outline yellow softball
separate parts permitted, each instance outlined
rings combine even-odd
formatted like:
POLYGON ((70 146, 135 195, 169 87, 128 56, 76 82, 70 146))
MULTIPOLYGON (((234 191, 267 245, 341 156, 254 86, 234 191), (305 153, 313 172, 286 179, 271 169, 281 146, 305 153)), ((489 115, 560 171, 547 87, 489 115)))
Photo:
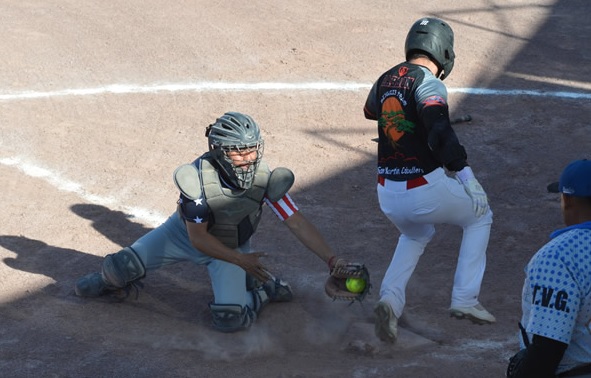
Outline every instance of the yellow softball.
POLYGON ((346 283, 347 290, 353 293, 362 293, 366 286, 366 281, 362 278, 354 277, 351 277, 347 278, 346 283))

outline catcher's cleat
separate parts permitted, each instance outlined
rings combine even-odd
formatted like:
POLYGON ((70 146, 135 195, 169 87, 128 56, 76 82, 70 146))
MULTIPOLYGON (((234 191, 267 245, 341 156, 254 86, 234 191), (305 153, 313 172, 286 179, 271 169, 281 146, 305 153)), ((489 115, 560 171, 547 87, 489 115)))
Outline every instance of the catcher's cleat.
POLYGON ((75 285, 75 292, 77 296, 84 297, 97 297, 101 296, 105 294, 110 290, 116 289, 114 288, 110 288, 104 281, 100 272, 95 272, 82 277, 78 279, 75 285))
POLYGON ((394 314, 392 309, 390 305, 383 301, 379 301, 374 308, 374 312, 376 316, 375 331, 376 336, 382 341, 392 343, 396 342, 397 336, 397 322, 398 320, 394 314))
POLYGON ((290 302, 293 298, 293 293, 290 285, 286 282, 278 278, 272 278, 266 282, 263 286, 264 289, 269 298, 270 302, 290 302))
POLYGON ((483 306, 479 304, 472 307, 464 307, 462 308, 458 307, 450 309, 450 316, 460 319, 467 319, 471 321, 476 324, 482 325, 483 324, 491 324, 496 322, 496 318, 483 307, 483 306))

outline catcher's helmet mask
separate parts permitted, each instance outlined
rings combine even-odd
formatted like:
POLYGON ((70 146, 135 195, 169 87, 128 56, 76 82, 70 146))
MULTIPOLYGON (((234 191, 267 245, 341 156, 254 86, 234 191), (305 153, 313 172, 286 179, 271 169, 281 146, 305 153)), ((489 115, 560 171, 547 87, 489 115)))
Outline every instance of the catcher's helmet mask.
POLYGON ((206 128, 205 136, 208 137, 209 151, 225 180, 234 187, 241 189, 249 189, 252 185, 255 173, 263 156, 264 142, 261 136, 259 127, 255 121, 249 116, 238 112, 227 112, 206 128), (254 160, 242 161, 236 165, 233 160, 228 154, 233 152, 245 156, 252 152, 256 152, 256 157, 254 160))
POLYGON ((416 21, 410 29, 406 37, 405 48, 406 59, 408 60, 411 55, 418 53, 424 53, 429 57, 437 64, 439 71, 437 76, 442 80, 449 76, 453 68, 455 59, 455 54, 453 49, 454 41, 454 34, 449 24, 438 18, 423 18, 416 21))

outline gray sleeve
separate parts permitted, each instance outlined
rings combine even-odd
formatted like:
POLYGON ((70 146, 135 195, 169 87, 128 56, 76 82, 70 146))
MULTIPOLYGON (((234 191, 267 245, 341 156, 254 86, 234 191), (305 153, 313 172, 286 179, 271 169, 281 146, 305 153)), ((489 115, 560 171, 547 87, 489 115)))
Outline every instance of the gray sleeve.
POLYGON ((415 98, 417 105, 419 113, 426 104, 433 98, 437 98, 447 106, 448 96, 447 89, 445 85, 441 80, 436 78, 427 68, 421 67, 422 70, 426 71, 424 80, 421 84, 417 89, 415 93, 415 98))

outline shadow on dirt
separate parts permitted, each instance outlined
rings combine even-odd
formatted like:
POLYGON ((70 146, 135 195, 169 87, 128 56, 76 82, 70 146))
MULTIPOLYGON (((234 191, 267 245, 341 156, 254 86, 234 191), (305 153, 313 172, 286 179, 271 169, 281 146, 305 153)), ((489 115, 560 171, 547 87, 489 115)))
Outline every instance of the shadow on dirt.
MULTIPOLYGON (((10 268, 51 278, 55 282, 42 289, 44 293, 79 302, 97 300, 101 302, 121 302, 121 299, 83 299, 76 297, 73 289, 75 281, 83 275, 100 270, 103 259, 101 256, 77 250, 48 245, 43 241, 31 239, 24 236, 2 235, 0 239, 0 246, 16 254, 16 257, 7 257, 2 260, 10 268)), ((159 302, 157 307, 166 308, 176 311, 186 311, 194 317, 194 296, 208 296, 210 291, 206 268, 186 263, 179 263, 150 273, 141 283, 148 281, 147 286, 162 289, 149 294, 150 299, 159 302), (176 294, 170 297, 168 290, 171 286, 176 294)), ((92 221, 92 226, 108 239, 122 247, 127 246, 152 229, 132 221, 133 218, 120 211, 113 211, 104 206, 88 204, 77 204, 70 207, 72 211, 81 217, 92 221)), ((208 300, 203 300, 203 308, 208 300)), ((132 300, 131 296, 124 300, 132 300)), ((118 252, 114 250, 108 253, 118 252)))
POLYGON ((31 273, 44 275, 58 281, 70 280, 75 276, 75 272, 80 271, 86 267, 99 266, 100 261, 100 257, 75 250, 57 247, 49 245, 39 240, 30 239, 23 236, 15 236, 5 235, 0 237, 0 246, 17 254, 15 258, 6 258, 2 261, 11 268, 31 273))
POLYGON ((92 227, 116 244, 122 247, 129 246, 137 239, 151 230, 151 228, 146 227, 138 223, 133 222, 133 217, 121 211, 115 211, 101 205, 87 204, 77 204, 70 207, 72 212, 85 219, 92 221, 92 227))
MULTIPOLYGON (((57 281, 62 281, 73 277, 90 269, 98 269, 103 258, 92 254, 77 250, 57 247, 49 245, 42 241, 20 236, 5 235, 0 237, 0 246, 17 254, 16 258, 5 258, 4 263, 11 268, 37 274, 42 274, 57 281)), ((123 212, 111 210, 104 206, 88 204, 76 204, 71 207, 72 211, 81 217, 92 221, 92 226, 107 238, 122 247, 127 246, 140 236, 151 230, 140 224, 132 222, 130 217, 123 212)))

